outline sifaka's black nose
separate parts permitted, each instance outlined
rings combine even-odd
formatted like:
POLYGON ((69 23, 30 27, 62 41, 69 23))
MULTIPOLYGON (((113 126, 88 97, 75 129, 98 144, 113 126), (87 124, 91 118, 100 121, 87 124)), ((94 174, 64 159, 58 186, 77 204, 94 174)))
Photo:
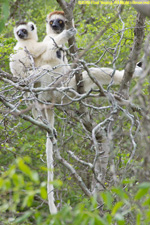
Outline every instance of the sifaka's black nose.
POLYGON ((55 20, 54 22, 53 20, 52 28, 54 29, 58 29, 59 28, 59 24, 57 20, 55 20))
POLYGON ((17 33, 17 35, 21 38, 22 38, 26 37, 28 33, 27 30, 23 29, 24 30, 19 30, 17 33))
POLYGON ((55 24, 52 24, 53 29, 54 28, 57 28, 59 26, 55 24))

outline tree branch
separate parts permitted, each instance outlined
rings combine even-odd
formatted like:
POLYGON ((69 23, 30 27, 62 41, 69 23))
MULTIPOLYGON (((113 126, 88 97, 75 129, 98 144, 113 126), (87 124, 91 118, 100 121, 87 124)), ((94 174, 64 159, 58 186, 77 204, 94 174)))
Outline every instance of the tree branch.
POLYGON ((68 163, 65 159, 61 157, 59 150, 55 144, 54 146, 54 151, 56 155, 56 157, 62 165, 63 165, 70 171, 71 171, 72 174, 75 179, 85 194, 89 197, 93 196, 92 195, 92 194, 86 186, 82 179, 78 174, 71 164, 68 163))
POLYGON ((25 120, 30 122, 35 125, 43 129, 48 132, 51 137, 53 137, 53 132, 51 128, 47 125, 38 121, 34 119, 30 116, 29 116, 22 114, 22 112, 20 110, 16 109, 15 105, 14 105, 10 103, 5 99, 3 98, 5 97, 0 96, 0 101, 8 108, 12 110, 8 113, 13 114, 15 112, 18 116, 25 120))
POLYGON ((144 35, 144 27, 145 17, 143 17, 139 12, 137 15, 136 23, 134 31, 135 36, 134 37, 133 47, 131 52, 129 56, 129 60, 125 68, 125 72, 124 75, 119 91, 120 94, 124 95, 124 96, 127 100, 129 95, 128 93, 131 80, 136 66, 136 64, 138 60, 138 56, 139 56, 143 41, 144 35))

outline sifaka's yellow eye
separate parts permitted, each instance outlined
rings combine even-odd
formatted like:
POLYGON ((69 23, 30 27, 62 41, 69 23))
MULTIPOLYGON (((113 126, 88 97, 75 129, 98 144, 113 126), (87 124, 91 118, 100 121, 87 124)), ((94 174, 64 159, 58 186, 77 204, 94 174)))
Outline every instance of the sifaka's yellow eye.
POLYGON ((61 20, 59 20, 59 24, 62 24, 64 22, 61 20))
POLYGON ((53 21, 50 21, 51 26, 53 23, 53 21))

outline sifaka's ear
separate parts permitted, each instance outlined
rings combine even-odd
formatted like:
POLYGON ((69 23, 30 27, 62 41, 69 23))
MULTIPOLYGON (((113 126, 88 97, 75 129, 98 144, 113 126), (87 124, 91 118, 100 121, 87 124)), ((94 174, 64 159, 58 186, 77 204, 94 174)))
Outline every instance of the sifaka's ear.
POLYGON ((136 66, 141 67, 142 67, 143 63, 144 62, 140 61, 136 64, 136 66))
POLYGON ((30 26, 31 31, 36 30, 37 30, 37 29, 36 25, 32 22, 28 22, 29 28, 30 26))

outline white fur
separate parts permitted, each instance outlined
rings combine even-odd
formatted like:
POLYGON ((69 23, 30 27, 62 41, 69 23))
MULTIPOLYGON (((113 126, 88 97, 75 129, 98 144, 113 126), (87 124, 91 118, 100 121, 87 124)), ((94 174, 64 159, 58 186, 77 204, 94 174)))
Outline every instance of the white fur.
POLYGON ((47 185, 48 201, 49 207, 51 214, 55 214, 57 213, 57 209, 54 202, 55 201, 54 196, 54 189, 52 181, 53 183, 53 168, 54 170, 53 163, 53 145, 47 133, 46 149, 47 163, 48 174, 47 185))
MULTIPOLYGON (((108 85, 111 81, 113 79, 114 84, 121 84, 122 78, 123 80, 124 70, 118 71, 120 70, 115 70, 115 73, 112 78, 112 75, 114 71, 113 69, 105 67, 100 67, 102 68, 90 68, 89 70, 92 76, 102 85, 108 85)), ((82 76, 83 76, 84 86, 85 91, 87 92, 92 88, 96 88, 96 84, 92 82, 87 72, 85 71, 83 71, 82 76)), ((135 77, 141 76, 140 75, 142 71, 142 68, 136 66, 135 71, 133 75, 135 77)))
POLYGON ((68 63, 66 56, 64 61, 64 54, 61 50, 61 58, 58 58, 56 55, 56 51, 60 49, 56 46, 60 47, 64 45, 68 40, 71 37, 76 33, 76 29, 71 29, 69 30, 64 30, 62 33, 58 34, 57 35, 57 36, 49 34, 44 38, 43 43, 48 45, 49 42, 49 46, 51 42, 51 47, 47 48, 47 52, 46 50, 39 58, 36 62, 36 65, 39 66, 48 65, 52 67, 56 67, 58 68, 55 68, 55 72, 59 72, 64 73, 68 72, 67 62, 68 63), (58 66, 59 64, 59 69, 58 66))
POLYGON ((32 66, 32 61, 29 55, 26 51, 26 50, 29 51, 29 52, 35 61, 36 61, 37 58, 46 51, 47 47, 47 44, 42 42, 37 42, 38 38, 37 33, 37 29, 34 23, 30 22, 26 24, 28 25, 19 25, 19 26, 14 28, 14 33, 15 37, 17 40, 18 41, 15 47, 14 46, 14 51, 15 53, 10 55, 10 69, 13 75, 22 78, 26 77, 30 74, 30 70, 33 69, 32 66), (27 39, 22 39, 17 35, 17 31, 20 29, 27 29, 28 33, 28 35, 27 39), (34 25, 35 29, 32 31, 30 27, 32 26, 30 25, 34 25))

